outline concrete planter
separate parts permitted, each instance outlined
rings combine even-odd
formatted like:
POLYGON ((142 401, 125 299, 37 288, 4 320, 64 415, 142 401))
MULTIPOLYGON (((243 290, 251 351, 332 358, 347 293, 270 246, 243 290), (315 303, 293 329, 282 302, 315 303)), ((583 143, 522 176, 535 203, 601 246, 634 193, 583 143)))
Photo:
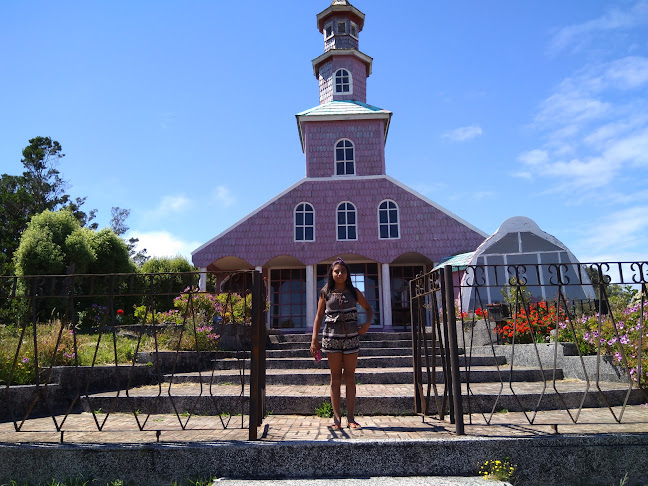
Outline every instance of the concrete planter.
MULTIPOLYGON (((507 357, 507 362, 515 366, 536 366, 540 365, 545 369, 553 369, 555 360, 556 368, 562 368, 565 378, 572 378, 582 380, 629 383, 630 378, 622 368, 614 364, 612 356, 602 355, 599 360, 597 355, 579 357, 577 346, 573 343, 536 343, 534 344, 494 345, 495 355, 507 357)), ((489 346, 473 346, 472 351, 473 355, 493 355, 493 349, 489 346)))
POLYGON ((214 327, 214 331, 220 335, 220 349, 229 351, 246 350, 250 350, 252 342, 252 326, 247 324, 233 323, 226 323, 224 324, 216 324, 214 327))

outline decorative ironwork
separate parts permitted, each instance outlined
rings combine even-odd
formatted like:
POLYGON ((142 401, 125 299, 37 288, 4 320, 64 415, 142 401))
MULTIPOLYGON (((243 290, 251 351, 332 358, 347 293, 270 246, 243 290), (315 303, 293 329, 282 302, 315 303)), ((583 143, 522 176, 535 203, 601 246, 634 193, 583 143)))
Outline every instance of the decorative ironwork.
POLYGON ((497 412, 503 408, 523 413, 529 424, 538 424, 545 409, 563 409, 570 423, 581 424, 583 409, 594 407, 607 409, 615 421, 621 424, 627 405, 648 402, 648 385, 645 364, 648 359, 648 327, 645 321, 648 314, 648 262, 604 262, 581 264, 555 262, 542 264, 469 265, 463 270, 446 266, 439 270, 418 276, 411 283, 412 332, 414 351, 414 375, 416 412, 427 415, 435 413, 442 419, 448 411, 452 412, 453 392, 463 396, 463 407, 459 414, 467 413, 470 421, 476 411, 488 425, 492 423, 497 412), (487 358, 495 369, 495 385, 484 386, 475 380, 480 376, 477 363, 487 358), (629 285, 636 290, 636 299, 625 308, 610 296, 629 285), (443 390, 439 390, 435 380, 436 356, 447 358, 442 360, 443 390), (565 380, 563 368, 568 359, 579 379, 565 380), (457 370, 449 358, 453 352, 463 358, 463 364, 457 370), (604 365, 621 374, 615 382, 603 372, 604 365), (628 325, 633 325, 633 343, 622 330, 628 325), (456 329, 459 335, 459 342, 453 345, 448 338, 456 329), (543 327, 535 325, 539 312, 543 312, 543 327), (454 271, 460 282, 443 276, 454 271), (583 333, 583 323, 593 326, 590 333, 583 333), (431 411, 432 390, 436 401, 436 410, 431 411), (535 376, 534 380, 518 381, 524 375, 535 376), (571 343, 558 341, 559 331, 563 339, 568 337, 571 343), (629 314, 638 317, 631 324, 627 321, 629 314), (584 351, 592 348, 596 351, 591 356, 584 351), (606 348, 615 350, 613 355, 606 354, 606 348), (453 383, 459 375, 462 385, 453 383), (425 381, 427 375, 427 393, 423 392, 425 381), (565 348, 572 356, 562 356, 565 348), (477 331, 481 342, 475 345, 477 331), (423 338, 431 334, 432 343, 423 338), (446 285, 430 285, 441 281, 446 285), (490 316, 488 308, 496 311, 490 316))
POLYGON ((16 432, 21 432, 29 419, 46 416, 52 419, 53 429, 62 434, 75 428, 66 424, 72 416, 83 410, 91 414, 97 430, 102 432, 112 413, 127 412, 133 416, 139 430, 155 432, 158 440, 164 429, 151 419, 157 414, 173 412, 182 431, 189 428, 189 421, 199 413, 207 412, 215 418, 205 430, 230 428, 234 417, 241 416, 240 427, 245 427, 246 415, 250 439, 254 439, 265 414, 265 289, 259 272, 205 273, 176 273, 0 277, 0 317, 3 328, 15 330, 10 365, 0 369, 0 402, 0 420, 12 420, 16 432), (237 375, 238 393, 223 393, 221 375, 228 367, 233 371, 227 380, 237 375), (216 350, 215 342, 222 344, 229 337, 229 351, 216 350), (50 331, 44 339, 39 334, 46 325, 50 331), (196 382, 191 388, 183 384, 189 380, 196 382), (133 322, 124 322, 127 315, 133 322))

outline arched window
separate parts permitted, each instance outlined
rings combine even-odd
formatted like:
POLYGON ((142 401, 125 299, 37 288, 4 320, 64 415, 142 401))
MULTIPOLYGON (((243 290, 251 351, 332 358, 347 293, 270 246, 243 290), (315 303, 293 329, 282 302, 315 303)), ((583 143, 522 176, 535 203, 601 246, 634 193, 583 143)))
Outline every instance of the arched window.
POLYGON ((334 78, 335 86, 334 94, 353 94, 352 83, 352 76, 350 72, 346 69, 338 69, 335 74, 334 78))
POLYGON ((337 240, 357 240, 356 211, 355 206, 349 202, 344 202, 339 204, 337 210, 337 240))
POLYGON ((386 200, 381 202, 378 208, 378 215, 379 237, 381 239, 395 239, 399 238, 399 222, 398 207, 394 201, 390 200, 386 200))
POLYGON ((297 205, 294 212, 295 216, 294 223, 295 233, 295 241, 314 241, 315 239, 314 210, 312 205, 304 202, 297 205))
POLYGON ((335 175, 355 175, 355 154, 354 145, 350 140, 344 139, 337 142, 335 148, 335 175))

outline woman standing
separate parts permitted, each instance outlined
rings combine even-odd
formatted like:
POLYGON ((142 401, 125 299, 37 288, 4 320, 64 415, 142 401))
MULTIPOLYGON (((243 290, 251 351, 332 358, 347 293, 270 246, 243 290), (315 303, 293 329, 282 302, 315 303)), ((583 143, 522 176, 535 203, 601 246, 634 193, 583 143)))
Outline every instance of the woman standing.
POLYGON ((346 391, 347 423, 349 428, 360 428, 354 417, 356 391, 355 372, 359 348, 359 335, 366 333, 371 325, 374 312, 362 293, 353 286, 348 265, 339 257, 329 268, 327 283, 321 291, 314 325, 310 352, 315 357, 320 349, 318 334, 323 322, 321 351, 326 352, 331 374, 330 389, 334 418, 333 429, 341 429, 341 382, 344 377, 346 391), (366 311, 367 321, 359 326, 357 322, 357 303, 366 311))

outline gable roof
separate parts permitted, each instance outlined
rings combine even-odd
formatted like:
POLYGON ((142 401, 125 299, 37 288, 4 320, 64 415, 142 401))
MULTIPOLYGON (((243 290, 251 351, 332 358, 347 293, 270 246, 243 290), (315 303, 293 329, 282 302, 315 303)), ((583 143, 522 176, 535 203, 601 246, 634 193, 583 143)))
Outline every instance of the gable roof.
MULTIPOLYGON (((266 202, 250 213, 202 245, 191 252, 192 258, 215 242, 234 230, 243 224, 254 216, 306 182, 313 182, 328 183, 337 179, 331 177, 323 178, 310 178, 306 177, 296 182, 274 197, 266 202)), ((469 229, 473 231, 484 238, 488 237, 488 234, 421 194, 399 181, 387 175, 376 175, 372 176, 353 176, 344 178, 345 181, 368 181, 380 179, 385 180, 409 193, 469 229)))

